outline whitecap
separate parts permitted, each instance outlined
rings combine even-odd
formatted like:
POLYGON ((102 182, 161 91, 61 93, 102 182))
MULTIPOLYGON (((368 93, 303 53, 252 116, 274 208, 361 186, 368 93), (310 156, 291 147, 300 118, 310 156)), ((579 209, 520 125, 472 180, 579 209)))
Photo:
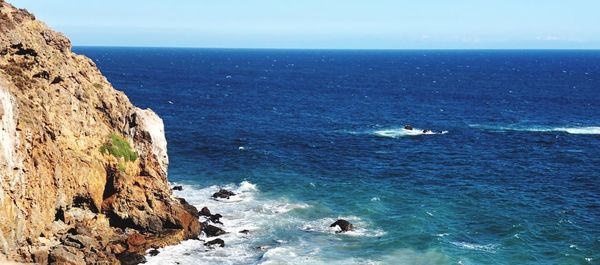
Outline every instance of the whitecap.
POLYGON ((445 134, 449 132, 447 131, 436 132, 434 131, 415 128, 411 130, 409 130, 402 128, 394 128, 390 129, 378 130, 372 132, 373 135, 381 137, 392 138, 396 138, 408 136, 429 135, 434 135, 445 134))
POLYGON ((465 242, 459 241, 461 242, 454 241, 449 242, 454 245, 464 249, 481 251, 493 253, 495 252, 498 246, 497 244, 480 244, 465 242))
POLYGON ((575 134, 600 134, 600 127, 576 127, 572 128, 554 128, 555 131, 568 132, 566 133, 575 134))
POLYGON ((512 131, 535 132, 562 132, 570 134, 596 135, 600 134, 600 127, 596 126, 570 127, 561 127, 539 126, 491 126, 487 125, 471 124, 470 127, 486 130, 499 131, 512 131))

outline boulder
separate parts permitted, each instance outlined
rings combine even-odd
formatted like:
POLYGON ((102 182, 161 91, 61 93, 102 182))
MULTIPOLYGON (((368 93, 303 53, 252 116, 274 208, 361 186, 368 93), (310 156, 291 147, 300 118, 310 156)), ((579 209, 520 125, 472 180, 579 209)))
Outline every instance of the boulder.
POLYGON ((92 248, 97 250, 99 249, 99 245, 97 240, 88 236, 80 235, 73 235, 69 234, 68 236, 67 234, 67 240, 78 243, 83 248, 88 249, 92 249, 92 248))
POLYGON ((222 239, 218 238, 213 240, 212 240, 205 243, 204 246, 213 247, 217 246, 220 247, 224 247, 225 245, 224 241, 222 239))
POLYGON ((244 230, 239 231, 239 233, 245 234, 249 234, 250 232, 250 231, 246 229, 244 230))
POLYGON ((345 232, 354 230, 353 224, 345 220, 341 219, 340 219, 331 224, 330 227, 334 227, 338 226, 341 230, 341 232, 345 232))
POLYGON ((224 189, 220 189, 220 190, 212 195, 212 198, 221 198, 228 199, 232 196, 235 196, 236 194, 228 190, 224 189))
POLYGON ((211 214, 210 210, 206 207, 203 207, 199 213, 199 215, 207 217, 210 222, 219 224, 223 224, 220 220, 220 218, 223 216, 220 214, 211 214))
POLYGON ((178 185, 179 186, 175 186, 171 189, 177 191, 182 191, 183 189, 183 187, 178 185))
POLYGON ((196 207, 188 203, 185 199, 181 198, 178 198, 179 201, 185 210, 196 218, 197 218, 201 215, 200 214, 196 207))
POLYGON ((121 263, 121 265, 135 265, 146 262, 146 258, 143 255, 136 253, 127 252, 117 256, 118 259, 121 263))
MULTIPOLYGON (((49 254, 47 250, 38 250, 33 252, 32 251, 32 256, 34 263, 39 264, 48 264, 49 262, 48 257, 49 259, 49 254)), ((0 261, 2 260, 0 257, 0 261)))
POLYGON ((160 252, 156 249, 152 249, 148 251, 148 254, 151 256, 155 256, 159 254, 160 252))
POLYGON ((203 216, 210 216, 212 215, 210 211, 207 207, 203 207, 200 211, 199 214, 203 216))
POLYGON ((79 250, 73 247, 60 245, 53 249, 50 253, 48 258, 49 260, 49 264, 58 264, 79 265, 85 265, 84 254, 79 250))
POLYGON ((221 235, 227 233, 222 229, 220 228, 209 224, 205 224, 202 229, 203 230, 207 237, 213 237, 221 235))
POLYGON ((145 236, 142 235, 138 233, 133 233, 128 236, 126 241, 127 245, 127 250, 130 252, 140 252, 144 247, 147 241, 146 240, 145 236))
POLYGON ((220 218, 223 216, 219 214, 215 214, 213 215, 212 215, 208 218, 210 222, 214 223, 223 224, 220 220, 220 218))

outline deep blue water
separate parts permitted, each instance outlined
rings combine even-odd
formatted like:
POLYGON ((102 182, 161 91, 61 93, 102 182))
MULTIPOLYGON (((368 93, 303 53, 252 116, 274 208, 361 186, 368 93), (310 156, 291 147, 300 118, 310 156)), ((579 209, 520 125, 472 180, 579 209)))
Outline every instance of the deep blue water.
MULTIPOLYGON (((461 264, 600 264, 600 51, 342 51, 107 48, 78 47, 75 51, 91 57, 116 88, 125 92, 134 104, 154 110, 164 119, 170 154, 170 180, 206 192, 218 186, 247 182, 256 185, 253 197, 259 204, 302 205, 287 212, 273 212, 269 227, 259 225, 253 239, 233 238, 227 248, 251 253, 247 259, 222 258, 219 262, 235 264, 270 262, 308 263, 461 264), (336 234, 320 228, 338 217, 347 217, 358 224, 359 233, 352 235, 336 234), (406 124, 448 133, 427 135, 412 135, 401 128, 406 124), (253 244, 273 244, 272 251, 254 250, 253 244)), ((222 206, 224 212, 242 211, 228 203, 222 206)), ((249 206, 243 211, 256 211, 264 215, 264 209, 249 206)), ((197 254, 198 263, 209 254, 197 254)))

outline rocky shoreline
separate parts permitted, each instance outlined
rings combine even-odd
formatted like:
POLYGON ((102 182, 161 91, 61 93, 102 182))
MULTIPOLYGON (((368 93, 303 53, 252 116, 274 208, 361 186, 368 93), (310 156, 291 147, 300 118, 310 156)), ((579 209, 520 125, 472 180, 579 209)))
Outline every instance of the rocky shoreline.
MULTIPOLYGON (((205 207, 199 210, 184 199, 175 197, 172 190, 182 191, 182 186, 171 187, 166 176, 169 163, 163 121, 151 110, 134 107, 125 94, 114 89, 89 58, 71 52, 71 43, 65 36, 50 29, 25 10, 16 8, 4 1, 0 1, 0 263, 14 262, 48 264, 136 264, 145 262, 145 255, 158 255, 161 248, 189 239, 200 239, 208 249, 223 247, 228 243, 218 237, 227 233, 220 220, 223 216, 205 207)), ((228 200, 239 195, 225 189, 219 189, 211 197, 215 200, 228 200)), ((332 227, 339 226, 341 232, 352 230, 352 223, 339 219, 332 227)), ((253 232, 245 229, 231 233, 249 234, 253 232)))
POLYGON ((183 200, 173 196, 167 180, 168 158, 163 122, 153 111, 140 109, 132 105, 124 93, 115 90, 97 68, 94 62, 86 57, 72 53, 70 41, 63 35, 50 29, 25 10, 16 8, 4 1, 0 1, 0 140, 0 262, 14 261, 28 263, 53 264, 136 264, 143 261, 146 250, 175 244, 187 239, 197 238, 202 229, 197 209, 183 200))

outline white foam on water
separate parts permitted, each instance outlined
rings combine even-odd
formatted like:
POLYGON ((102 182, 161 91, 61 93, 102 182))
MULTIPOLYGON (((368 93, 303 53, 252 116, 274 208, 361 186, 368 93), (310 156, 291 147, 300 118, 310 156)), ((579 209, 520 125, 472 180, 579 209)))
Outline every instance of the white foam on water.
POLYGON ((347 264, 352 265, 354 264, 369 265, 382 264, 378 262, 357 258, 338 258, 334 259, 330 258, 328 259, 320 256, 320 248, 312 246, 308 244, 300 244, 300 246, 283 246, 270 249, 265 252, 258 264, 265 265, 292 264, 304 264, 308 265, 321 264, 347 264))
MULTIPOLYGON (((207 238, 203 233, 200 237, 201 240, 189 240, 175 246, 169 246, 159 250, 159 254, 153 257, 147 256, 148 264, 158 264, 162 265, 177 264, 251 264, 256 262, 263 252, 257 248, 259 239, 268 235, 271 227, 290 219, 283 216, 291 210, 309 207, 307 204, 293 203, 283 198, 276 200, 257 200, 259 191, 256 185, 245 181, 237 185, 231 184, 223 186, 213 186, 202 188, 189 185, 177 184, 183 186, 183 191, 174 191, 175 196, 184 198, 191 204, 200 209, 205 206, 209 208, 213 214, 219 213, 224 216, 220 219, 223 225, 215 224, 229 233, 217 237, 225 240, 225 247, 208 248, 203 245, 205 241, 213 240, 215 238, 207 238), (211 195, 222 188, 232 191, 237 194, 229 199, 212 199, 211 195), (238 233, 243 230, 250 230, 249 234, 238 233)), ((205 221, 203 216, 200 221, 205 221)))
MULTIPOLYGON (((245 181, 237 185, 233 184, 200 188, 196 186, 172 183, 183 187, 182 191, 173 191, 175 196, 184 198, 199 209, 206 206, 214 214, 218 213, 222 215, 221 221, 224 225, 214 224, 229 233, 217 237, 224 240, 225 247, 208 248, 202 244, 216 238, 209 238, 203 233, 198 240, 191 240, 185 241, 180 244, 159 249, 159 254, 155 256, 147 256, 148 264, 164 265, 229 264, 316 264, 326 262, 321 256, 319 247, 312 243, 292 238, 276 238, 275 233, 278 229, 287 229, 299 231, 306 226, 313 227, 317 233, 328 233, 333 238, 338 238, 342 240, 344 236, 358 236, 371 237, 384 235, 383 231, 371 228, 368 223, 355 216, 340 217, 354 223, 356 231, 337 234, 335 229, 328 227, 338 218, 327 218, 315 220, 306 220, 293 215, 291 211, 312 207, 305 203, 294 202, 284 198, 262 198, 258 187, 252 183, 245 181), (212 194, 223 188, 231 191, 237 194, 229 199, 211 199, 212 194), (243 230, 250 230, 248 234, 238 233, 243 230)), ((369 264, 369 261, 360 259, 350 259, 336 264, 369 264)), ((200 221, 205 221, 203 216, 200 221)))
MULTIPOLYGON (((355 264, 366 265, 381 265, 412 264, 429 264, 433 265, 440 264, 451 264, 449 257, 435 250, 427 250, 423 252, 409 249, 399 249, 372 259, 368 259, 347 257, 332 257, 326 258, 321 255, 321 249, 305 242, 295 246, 282 246, 270 249, 265 252, 261 260, 258 264, 264 265, 283 264, 314 264, 343 265, 347 264, 351 265, 355 264)), ((473 264, 468 261, 467 264, 473 264)))
POLYGON ((327 218, 324 218, 307 222, 300 227, 299 228, 304 231, 309 232, 316 232, 321 233, 336 234, 342 236, 349 236, 372 237, 378 237, 382 236, 386 234, 386 232, 380 229, 374 228, 369 224, 363 220, 358 217, 354 216, 342 216, 335 218, 331 217, 327 218), (354 230, 342 233, 338 226, 330 227, 330 225, 339 219, 343 219, 348 221, 353 224, 354 230))
POLYGON ((495 244, 479 244, 466 242, 458 241, 451 241, 450 243, 456 246, 464 249, 482 251, 486 252, 495 253, 499 245, 495 244))
POLYGON ((559 131, 566 132, 572 134, 600 134, 600 127, 576 127, 572 128, 554 128, 555 131, 559 131))
POLYGON ((486 130, 499 131, 512 131, 535 132, 562 132, 570 134, 596 135, 600 134, 600 127, 596 126, 570 127, 559 127, 537 126, 492 126, 475 124, 471 124, 470 127, 482 129, 486 130))
POLYGON ((412 130, 408 130, 403 128, 393 128, 391 129, 386 129, 373 131, 372 134, 376 136, 390 138, 396 138, 409 136, 430 135, 434 135, 445 134, 449 132, 447 131, 436 132, 430 130, 424 131, 424 129, 414 128, 412 130))

